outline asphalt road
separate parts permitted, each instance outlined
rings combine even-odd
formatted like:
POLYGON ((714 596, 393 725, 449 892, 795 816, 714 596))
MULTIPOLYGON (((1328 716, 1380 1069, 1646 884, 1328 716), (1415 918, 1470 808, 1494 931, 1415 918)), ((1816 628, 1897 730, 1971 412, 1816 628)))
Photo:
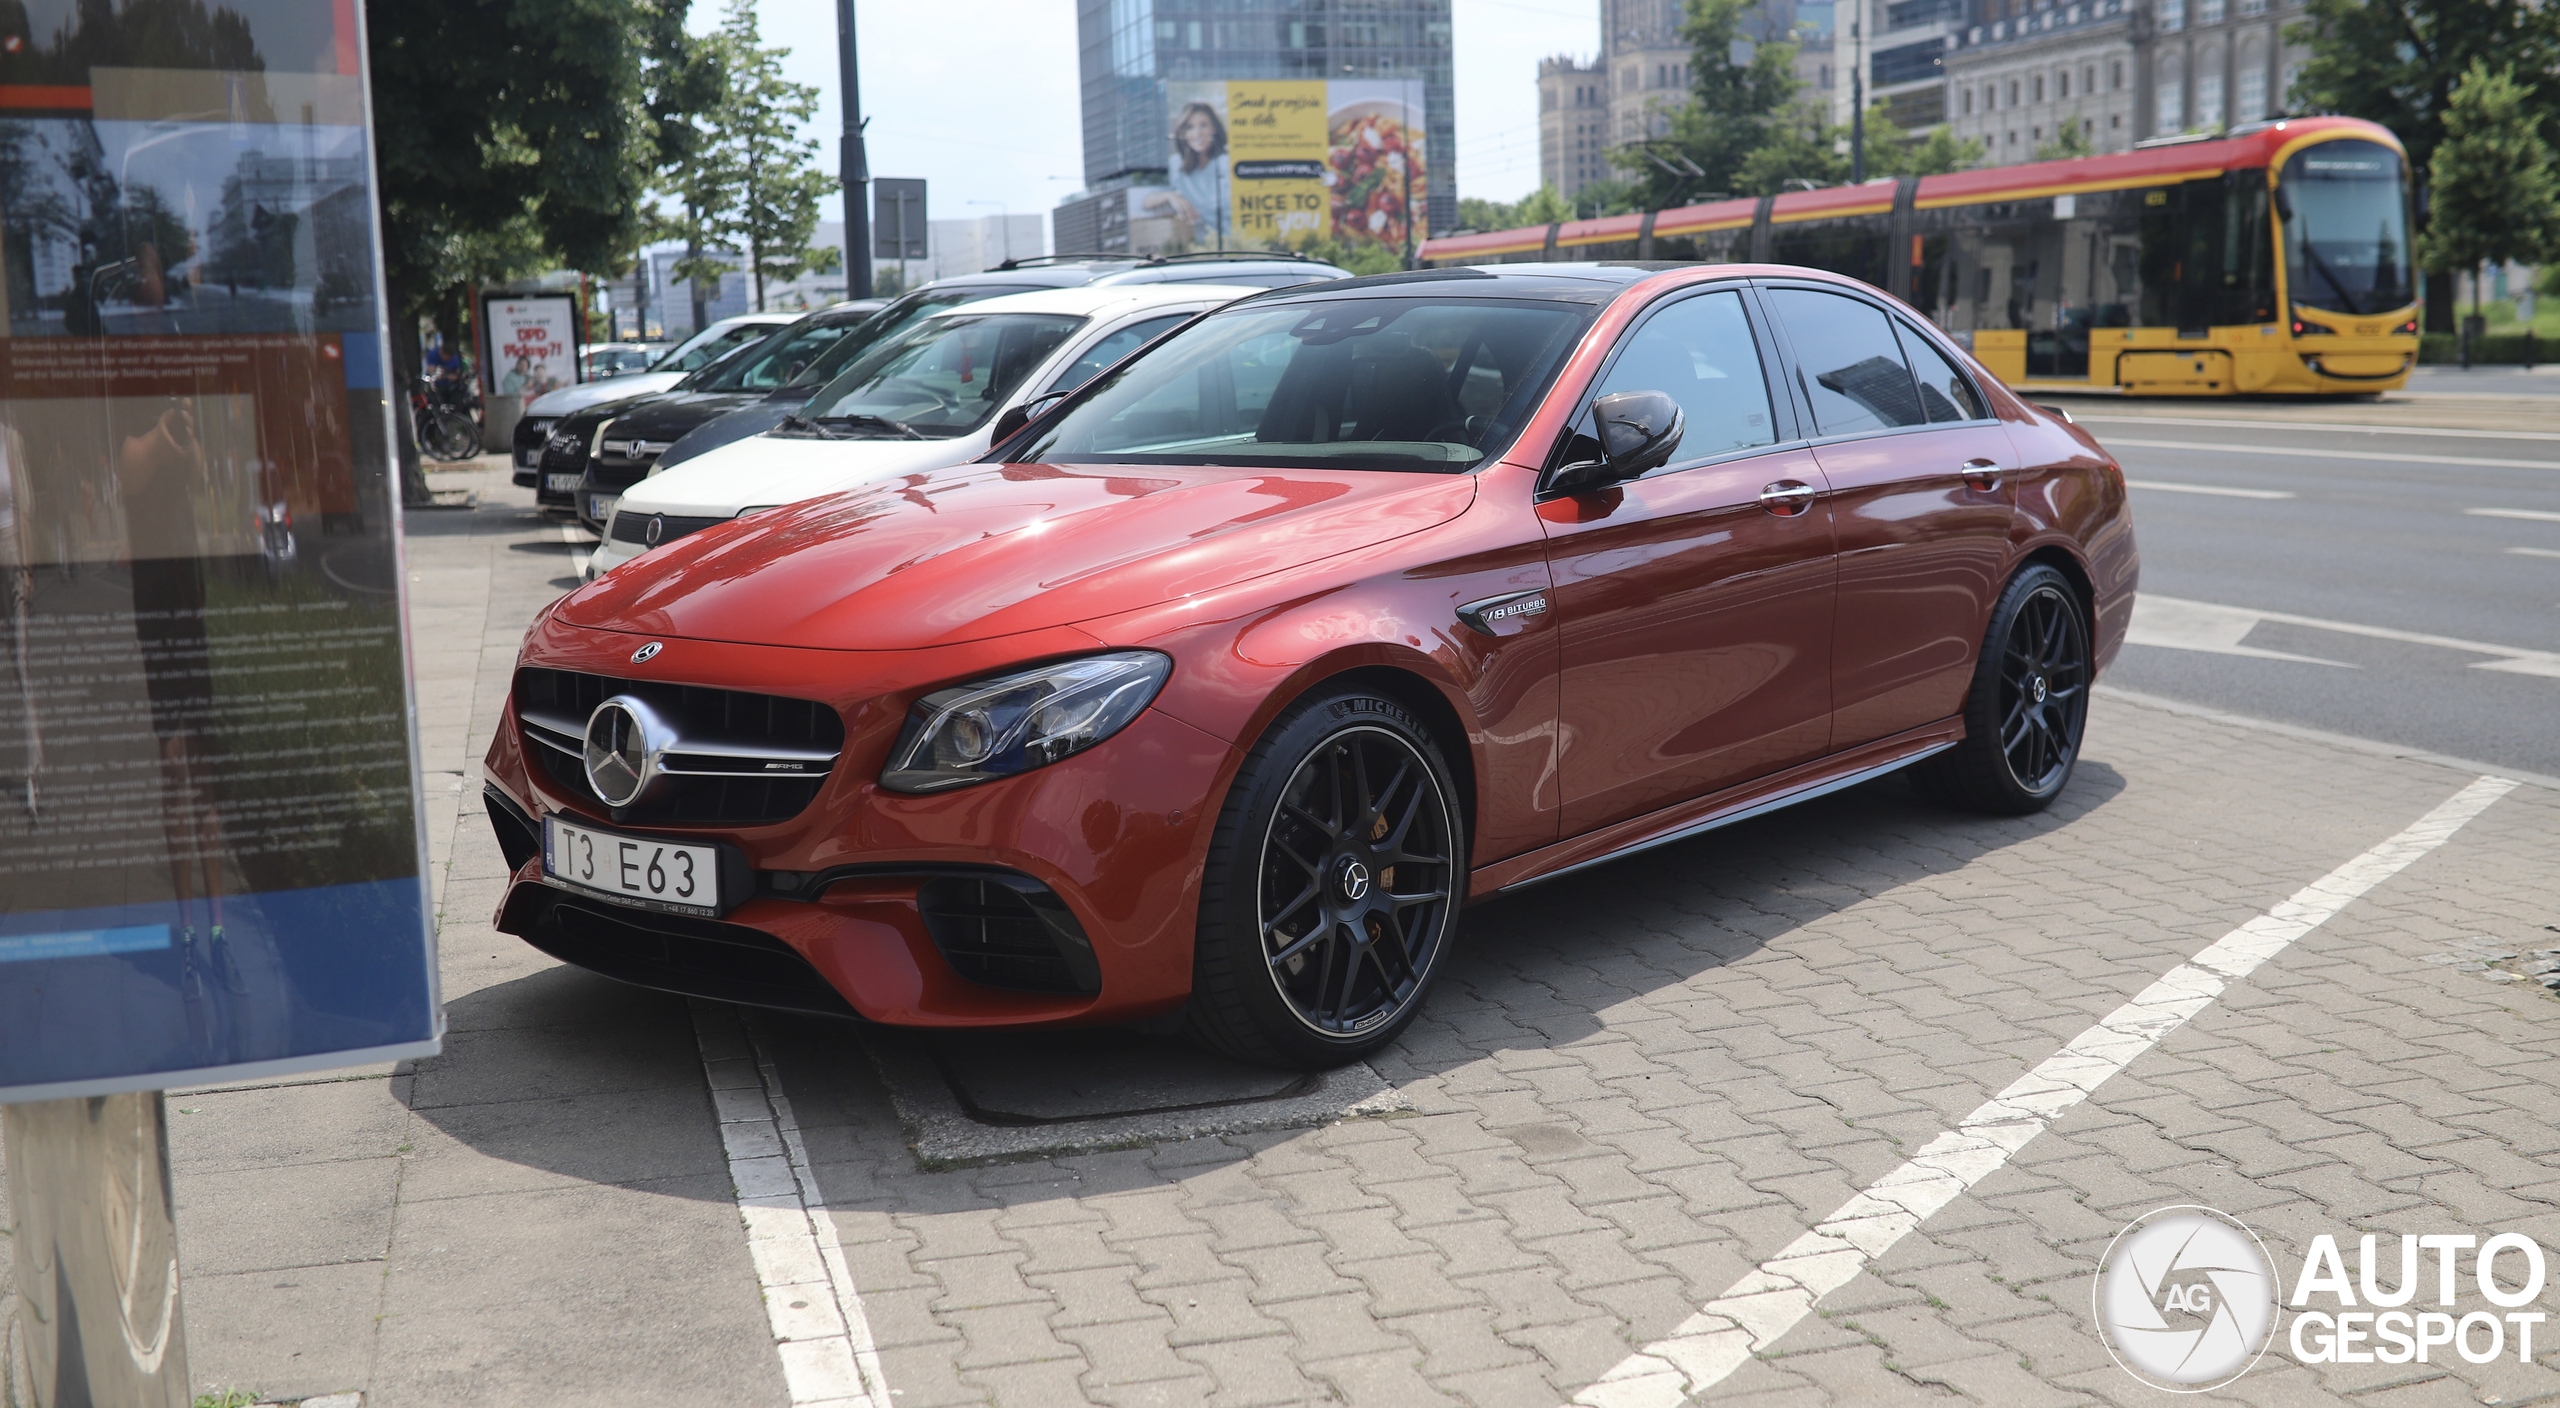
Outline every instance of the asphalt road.
MULTIPOLYGON (((2071 409, 2127 466, 2144 564, 2135 636, 2105 682, 2122 688, 2534 772, 2560 776, 2560 431, 2549 418, 2483 398, 2464 430, 2346 424, 2391 419, 2394 403, 2338 407, 2336 421, 2306 421, 2319 407, 2075 403, 2071 409)), ((2448 403, 2432 396, 2398 402, 2414 412, 2448 403)))

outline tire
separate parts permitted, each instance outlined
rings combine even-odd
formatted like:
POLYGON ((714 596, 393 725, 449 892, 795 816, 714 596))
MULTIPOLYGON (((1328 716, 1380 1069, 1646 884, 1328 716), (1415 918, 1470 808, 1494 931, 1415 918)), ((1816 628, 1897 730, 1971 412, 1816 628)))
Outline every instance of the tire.
POLYGON ((434 458, 447 463, 476 457, 478 453, 478 427, 469 418, 449 409, 436 409, 429 412, 424 422, 421 448, 434 458))
POLYGON ((1993 610, 1964 710, 1965 740, 1912 768, 1911 776, 1924 796, 1951 807, 1998 815, 2024 815, 2045 809, 2064 790, 2079 756, 2093 674, 2087 617, 2069 579, 2051 566, 2036 563, 2021 571, 2005 588, 1993 610))
POLYGON ((1241 1060, 1308 1071, 1362 1059, 1394 1041, 1419 1011, 1454 939, 1467 876, 1465 821, 1449 768, 1429 730, 1406 708, 1367 690, 1322 691, 1285 712, 1254 747, 1231 787, 1208 852, 1187 1027, 1204 1044, 1241 1060))

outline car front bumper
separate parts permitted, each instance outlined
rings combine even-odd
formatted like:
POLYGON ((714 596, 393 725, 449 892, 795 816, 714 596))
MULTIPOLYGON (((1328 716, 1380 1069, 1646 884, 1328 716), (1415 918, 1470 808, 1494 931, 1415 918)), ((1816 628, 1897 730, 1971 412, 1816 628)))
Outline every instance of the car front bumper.
POLYGON ((1093 750, 1012 778, 923 797, 886 792, 876 780, 912 700, 931 689, 1033 659, 1094 651, 1099 643, 1073 629, 917 651, 841 652, 675 640, 644 670, 629 659, 647 638, 542 622, 529 638, 519 663, 606 676, 825 700, 846 722, 845 749, 814 801, 788 821, 745 828, 618 823, 535 761, 512 699, 486 757, 491 817, 513 872, 496 924, 562 959, 652 987, 805 1010, 844 1010, 883 1024, 934 1027, 1077 1024, 1137 1019, 1177 1007, 1189 993, 1201 871, 1216 804, 1241 757, 1227 742, 1152 708, 1093 750), (715 918, 674 918, 556 889, 542 877, 540 818, 551 812, 624 834, 717 844, 737 851, 746 878, 715 918), (1078 936, 1090 951, 1073 992, 1005 986, 988 949, 1047 932, 1071 968, 1078 936), (970 913, 1011 915, 1003 942, 992 925, 972 938, 970 913))

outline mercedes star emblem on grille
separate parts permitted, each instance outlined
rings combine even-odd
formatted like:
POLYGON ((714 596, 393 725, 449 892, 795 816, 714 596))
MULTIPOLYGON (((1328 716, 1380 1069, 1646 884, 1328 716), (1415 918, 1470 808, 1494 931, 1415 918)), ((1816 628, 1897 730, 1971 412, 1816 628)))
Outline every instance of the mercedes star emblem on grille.
POLYGON ((663 649, 663 642, 652 641, 638 648, 631 657, 632 664, 644 663, 656 657, 663 649))
POLYGON ((589 718, 584 737, 583 761, 585 774, 600 799, 617 808, 629 805, 641 795, 652 771, 652 743, 644 716, 627 698, 617 697, 601 703, 589 718))

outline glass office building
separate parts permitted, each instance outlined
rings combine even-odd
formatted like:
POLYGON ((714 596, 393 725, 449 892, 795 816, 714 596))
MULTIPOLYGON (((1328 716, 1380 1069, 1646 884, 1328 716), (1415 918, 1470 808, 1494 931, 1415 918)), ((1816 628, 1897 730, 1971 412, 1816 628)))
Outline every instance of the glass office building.
POLYGON ((1447 230, 1457 225, 1450 0, 1078 0, 1085 180, 1089 191, 1162 181, 1171 154, 1165 84, 1221 79, 1414 80, 1420 85, 1425 116, 1430 229, 1447 230))

